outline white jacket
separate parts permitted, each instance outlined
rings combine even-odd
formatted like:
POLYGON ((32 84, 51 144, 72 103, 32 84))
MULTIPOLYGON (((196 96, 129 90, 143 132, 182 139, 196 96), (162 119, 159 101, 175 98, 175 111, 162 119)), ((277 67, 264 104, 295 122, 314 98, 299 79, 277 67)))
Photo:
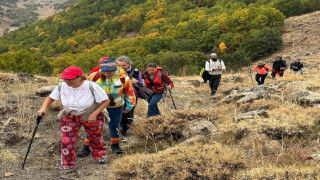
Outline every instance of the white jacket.
POLYGON ((208 61, 206 61, 205 70, 210 72, 208 73, 211 75, 217 75, 222 74, 222 71, 225 70, 226 70, 226 69, 225 65, 223 61, 219 59, 216 60, 218 61, 214 61, 211 59, 208 61), (214 71, 212 70, 218 67, 222 68, 221 69, 221 71, 214 71))

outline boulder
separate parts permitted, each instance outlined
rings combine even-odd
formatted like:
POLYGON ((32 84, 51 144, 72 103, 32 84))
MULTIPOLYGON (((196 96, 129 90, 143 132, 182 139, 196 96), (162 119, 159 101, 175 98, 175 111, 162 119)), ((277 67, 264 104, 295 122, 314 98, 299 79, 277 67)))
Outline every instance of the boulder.
POLYGON ((227 95, 228 94, 232 91, 234 90, 238 90, 239 89, 237 85, 231 84, 233 85, 224 86, 226 87, 219 88, 219 92, 227 95))
MULTIPOLYGON (((245 92, 247 93, 242 93, 241 97, 242 95, 242 97, 237 100, 237 103, 244 103, 253 102, 253 101, 261 98, 258 93, 254 92, 245 92)), ((240 95, 239 93, 238 95, 240 95)))
POLYGON ((199 134, 199 135, 194 136, 188 139, 187 139, 181 143, 179 144, 182 145, 186 145, 191 144, 197 142, 198 142, 202 139, 203 139, 204 136, 199 134))
POLYGON ((252 91, 252 88, 250 87, 241 87, 240 89, 239 87, 239 92, 248 92, 252 91))
POLYGON ((263 151, 264 155, 278 154, 282 147, 281 143, 279 141, 275 140, 269 140, 271 141, 266 141, 263 147, 263 151))
POLYGON ((246 149, 252 149, 256 147, 258 147, 262 148, 262 147, 265 143, 265 142, 270 140, 270 139, 267 135, 263 134, 255 133, 250 133, 244 137, 241 141, 239 145, 241 148, 246 149))
POLYGON ((193 120, 195 121, 191 121, 186 128, 182 131, 182 135, 186 138, 189 138, 196 135, 203 134, 207 134, 212 133, 217 131, 217 129, 213 123, 207 120, 193 120))
POLYGON ((223 77, 222 80, 222 82, 230 82, 239 83, 243 82, 244 78, 240 76, 236 75, 232 75, 234 76, 223 77))
POLYGON ((268 116, 268 115, 267 111, 263 110, 254 110, 256 111, 251 111, 244 113, 239 114, 236 118, 236 121, 239 121, 249 119, 253 119, 258 117, 262 117, 267 118, 268 116))
POLYGON ((312 92, 313 91, 300 90, 302 91, 298 91, 291 93, 290 97, 291 101, 296 102, 302 105, 311 106, 315 105, 316 104, 320 104, 320 93, 312 92))
POLYGON ((53 85, 51 86, 45 86, 40 88, 36 91, 36 95, 43 97, 45 97, 49 95, 54 89, 56 86, 57 85, 53 85))

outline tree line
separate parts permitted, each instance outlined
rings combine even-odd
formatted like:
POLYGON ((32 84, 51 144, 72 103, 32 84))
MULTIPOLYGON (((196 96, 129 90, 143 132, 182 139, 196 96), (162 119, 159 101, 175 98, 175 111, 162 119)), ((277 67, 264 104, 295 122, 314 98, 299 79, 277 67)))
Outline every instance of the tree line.
POLYGON ((314 11, 320 8, 320 2, 316 0, 121 0, 117 1, 107 0, 83 0, 64 11, 39 22, 25 26, 0 38, 0 69, 18 72, 39 73, 48 75, 59 74, 67 66, 76 65, 88 72, 92 68, 97 66, 97 59, 102 56, 117 57, 125 55, 132 59, 136 68, 144 69, 147 62, 154 62, 166 69, 169 74, 182 75, 188 75, 197 74, 208 58, 206 54, 216 51, 230 69, 236 70, 278 50, 282 46, 281 29, 286 17, 314 11), (30 70, 25 66, 21 67, 21 61, 29 61, 30 70))

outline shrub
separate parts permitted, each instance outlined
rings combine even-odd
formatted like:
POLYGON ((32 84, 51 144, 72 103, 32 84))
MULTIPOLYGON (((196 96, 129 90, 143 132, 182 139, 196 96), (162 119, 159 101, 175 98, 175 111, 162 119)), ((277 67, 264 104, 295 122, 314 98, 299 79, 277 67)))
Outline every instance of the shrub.
POLYGON ((271 54, 280 49, 280 48, 282 44, 281 32, 277 29, 271 29, 269 30, 264 30, 257 33, 249 37, 241 44, 240 49, 245 52, 250 59, 254 61, 265 56, 269 54, 271 54))

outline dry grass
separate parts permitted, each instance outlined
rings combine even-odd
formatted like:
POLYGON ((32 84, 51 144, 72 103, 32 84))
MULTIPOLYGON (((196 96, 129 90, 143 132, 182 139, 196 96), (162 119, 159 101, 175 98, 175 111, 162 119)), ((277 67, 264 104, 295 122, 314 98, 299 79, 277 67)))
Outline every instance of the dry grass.
POLYGON ((229 179, 238 171, 245 168, 246 156, 237 150, 218 144, 205 145, 203 144, 197 144, 189 146, 179 146, 162 151, 155 154, 148 154, 150 155, 141 154, 127 156, 112 163, 112 171, 117 175, 117 179, 229 179))

